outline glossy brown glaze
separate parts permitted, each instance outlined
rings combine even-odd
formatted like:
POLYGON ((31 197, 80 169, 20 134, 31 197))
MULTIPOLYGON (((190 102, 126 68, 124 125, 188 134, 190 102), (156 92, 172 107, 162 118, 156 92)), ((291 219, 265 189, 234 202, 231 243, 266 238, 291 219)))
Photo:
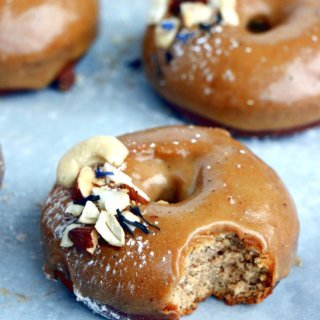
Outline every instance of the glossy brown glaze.
POLYGON ((53 188, 42 212, 41 225, 46 260, 45 271, 54 277, 56 271, 62 272, 73 284, 75 291, 99 303, 128 314, 142 314, 146 320, 151 314, 153 319, 178 319, 180 315, 168 305, 170 292, 177 284, 182 273, 185 259, 199 237, 224 232, 234 232, 249 247, 253 247, 270 258, 272 286, 288 274, 295 256, 299 226, 295 207, 289 194, 275 172, 254 155, 245 147, 231 138, 226 131, 199 127, 176 126, 154 129, 123 136, 119 138, 128 148, 130 152, 126 160, 127 167, 126 171, 134 180, 135 184, 147 193, 153 202, 143 207, 147 219, 153 223, 157 221, 161 231, 154 230, 152 234, 146 235, 137 230, 133 239, 128 236, 125 247, 117 248, 101 243, 101 249, 92 256, 80 253, 77 249, 61 249, 59 233, 67 223, 68 215, 64 213, 67 204, 71 199, 71 190, 57 185, 53 188), (159 199, 170 201, 167 205, 155 203, 159 199))
POLYGON ((16 0, 10 1, 0 0, 0 90, 38 89, 49 85, 67 65, 76 60, 87 50, 96 36, 98 24, 98 0, 80 0, 76 1, 68 0, 36 0, 22 1, 16 0))
POLYGON ((303 1, 299 0, 290 1, 262 0, 256 1, 244 0, 238 1, 237 10, 240 20, 238 27, 225 25, 219 26, 211 32, 202 31, 185 43, 176 40, 169 50, 171 54, 169 63, 165 51, 155 47, 154 26, 149 26, 146 32, 144 43, 144 57, 146 72, 152 84, 161 95, 174 105, 225 126, 249 133, 269 133, 279 132, 288 133, 300 128, 320 124, 320 52, 319 48, 320 38, 320 3, 316 0, 303 1), (258 17, 262 17, 267 23, 269 29, 259 33, 248 30, 250 22, 258 17))

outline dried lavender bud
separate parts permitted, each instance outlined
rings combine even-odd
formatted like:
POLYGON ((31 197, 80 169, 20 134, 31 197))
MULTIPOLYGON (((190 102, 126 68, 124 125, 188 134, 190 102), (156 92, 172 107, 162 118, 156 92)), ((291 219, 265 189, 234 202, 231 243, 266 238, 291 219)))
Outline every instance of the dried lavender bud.
POLYGON ((139 207, 131 207, 130 210, 131 212, 142 219, 147 225, 155 228, 160 231, 160 228, 157 226, 153 224, 146 220, 144 216, 142 215, 139 207))
POLYGON ((146 234, 149 234, 149 232, 148 228, 139 222, 135 221, 134 222, 130 221, 124 217, 120 211, 121 210, 117 210, 118 215, 117 215, 119 219, 123 222, 127 224, 135 227, 139 229, 146 234))
POLYGON ((95 174, 96 178, 99 178, 97 179, 105 177, 109 175, 114 175, 114 173, 113 172, 105 171, 103 171, 99 166, 99 168, 95 170, 95 174))
POLYGON ((97 196, 93 195, 91 195, 85 198, 74 201, 74 204, 85 206, 88 201, 96 202, 96 201, 100 200, 100 196, 96 195, 97 196))

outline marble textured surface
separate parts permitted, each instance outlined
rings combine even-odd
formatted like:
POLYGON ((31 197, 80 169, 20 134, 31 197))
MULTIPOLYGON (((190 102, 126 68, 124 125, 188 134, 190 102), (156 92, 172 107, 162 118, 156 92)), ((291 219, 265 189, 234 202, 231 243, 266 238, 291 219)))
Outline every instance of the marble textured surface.
MULTIPOLYGON (((146 0, 122 0, 118 1, 102 0, 102 30, 93 50, 78 64, 78 84, 68 93, 60 93, 50 89, 37 92, 0 97, 0 138, 6 161, 6 173, 3 188, 0 192, 0 319, 44 319, 57 320, 67 316, 68 320, 79 319, 100 319, 81 304, 59 283, 47 281, 42 273, 42 254, 39 235, 39 220, 40 208, 54 181, 57 162, 66 149, 80 140, 96 134, 116 134, 162 125, 182 123, 154 93, 149 87, 142 71, 131 71, 126 64, 140 55, 140 44, 145 22, 146 0)), ((287 185, 297 204, 301 222, 301 233, 299 245, 299 255, 302 260, 302 266, 293 268, 291 275, 279 284, 273 295, 260 305, 230 307, 212 298, 201 304, 198 310, 186 319, 194 320, 231 319, 238 320, 250 318, 264 320, 289 319, 293 320, 320 319, 320 274, 319 253, 320 221, 320 128, 282 139, 246 139, 242 141, 277 171, 287 185)))

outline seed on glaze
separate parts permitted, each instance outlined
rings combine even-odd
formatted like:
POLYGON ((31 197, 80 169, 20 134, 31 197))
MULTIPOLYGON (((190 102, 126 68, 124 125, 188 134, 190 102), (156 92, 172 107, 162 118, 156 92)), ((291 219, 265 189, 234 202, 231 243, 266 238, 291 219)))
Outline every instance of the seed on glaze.
POLYGON ((318 42, 318 36, 316 35, 312 35, 311 39, 312 39, 313 42, 318 42))
POLYGON ((232 196, 229 196, 228 199, 230 204, 233 205, 236 203, 236 202, 232 196))
POLYGON ((217 48, 215 52, 217 53, 215 54, 219 56, 223 54, 223 50, 219 48, 218 49, 217 48))
POLYGON ((215 45, 220 46, 222 42, 222 39, 217 37, 217 39, 216 37, 214 41, 215 45))
POLYGON ((254 100, 250 99, 248 100, 247 101, 247 105, 251 107, 255 105, 255 104, 254 100))
POLYGON ((235 77, 233 71, 229 69, 227 69, 224 73, 222 77, 223 77, 224 80, 232 82, 235 81, 235 77))
POLYGON ((219 25, 217 26, 216 26, 212 29, 212 33, 222 33, 223 31, 223 27, 219 25))
POLYGON ((206 43, 207 43, 208 39, 207 37, 201 37, 197 39, 196 42, 198 45, 202 45, 206 43))
POLYGON ((213 90, 210 88, 206 87, 204 90, 204 94, 208 96, 209 95, 213 93, 213 90))
POLYGON ((203 48, 207 51, 205 52, 211 53, 212 52, 212 48, 210 44, 209 43, 205 43, 203 46, 203 48))
POLYGON ((200 53, 201 51, 201 47, 199 46, 194 46, 190 49, 193 51, 197 53, 200 53))
POLYGON ((230 40, 230 50, 235 49, 239 47, 239 43, 238 40, 237 40, 233 38, 231 39, 230 40))

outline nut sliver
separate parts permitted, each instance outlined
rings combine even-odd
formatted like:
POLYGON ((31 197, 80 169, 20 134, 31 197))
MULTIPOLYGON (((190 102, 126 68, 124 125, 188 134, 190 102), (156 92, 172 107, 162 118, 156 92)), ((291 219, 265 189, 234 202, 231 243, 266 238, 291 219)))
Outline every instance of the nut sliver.
POLYGON ((95 229, 96 229, 103 239, 111 245, 120 247, 125 245, 125 235, 124 231, 117 220, 115 216, 111 213, 106 211, 102 211, 95 225, 95 229))
POLYGON ((80 217, 78 221, 81 223, 85 224, 89 224, 94 225, 96 222, 100 214, 100 211, 92 201, 87 201, 87 202, 80 217))

